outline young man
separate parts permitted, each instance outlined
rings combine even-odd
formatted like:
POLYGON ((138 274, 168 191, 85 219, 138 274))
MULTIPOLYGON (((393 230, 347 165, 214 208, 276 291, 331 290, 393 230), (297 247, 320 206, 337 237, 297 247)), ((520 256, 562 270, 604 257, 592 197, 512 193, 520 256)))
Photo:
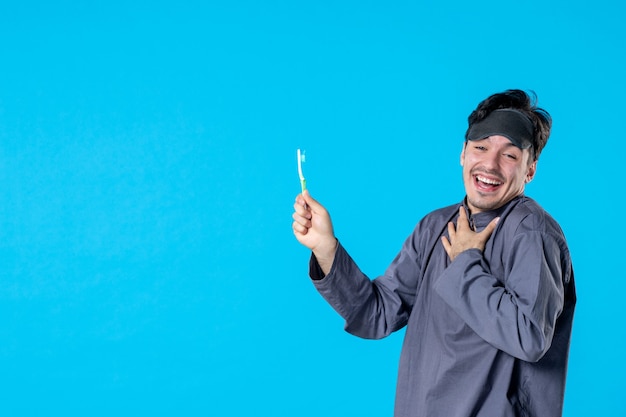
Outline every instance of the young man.
POLYGON ((297 241, 312 250, 310 275, 318 291, 346 321, 346 331, 358 336, 377 340, 407 325, 399 366, 395 411, 396 417, 453 417, 457 416, 498 417, 528 416, 555 417, 562 414, 567 362, 576 295, 570 253, 563 233, 557 222, 532 199, 524 195, 524 186, 534 178, 539 156, 550 135, 551 119, 523 90, 509 90, 486 98, 471 114, 461 159, 466 196, 462 203, 433 211, 421 220, 385 273, 373 281, 364 275, 335 237, 329 213, 306 192, 296 197, 293 228, 297 241))

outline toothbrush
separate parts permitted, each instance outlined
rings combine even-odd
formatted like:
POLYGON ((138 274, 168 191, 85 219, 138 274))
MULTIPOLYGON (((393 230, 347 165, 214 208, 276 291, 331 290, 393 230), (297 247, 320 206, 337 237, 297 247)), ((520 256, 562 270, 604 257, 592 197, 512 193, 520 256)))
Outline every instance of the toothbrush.
POLYGON ((306 189, 306 180, 303 174, 302 167, 302 163, 305 162, 305 154, 299 149, 297 149, 297 153, 298 171, 300 182, 302 191, 303 193, 306 189))

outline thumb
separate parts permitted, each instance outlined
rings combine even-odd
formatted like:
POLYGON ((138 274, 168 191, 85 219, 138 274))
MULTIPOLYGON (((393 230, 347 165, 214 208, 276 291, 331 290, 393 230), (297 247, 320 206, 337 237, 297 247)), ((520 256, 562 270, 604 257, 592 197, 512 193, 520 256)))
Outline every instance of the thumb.
POLYGON ((307 205, 314 211, 320 211, 320 209, 323 209, 323 206, 316 200, 311 196, 308 190, 309 189, 307 189, 303 191, 302 195, 307 205))

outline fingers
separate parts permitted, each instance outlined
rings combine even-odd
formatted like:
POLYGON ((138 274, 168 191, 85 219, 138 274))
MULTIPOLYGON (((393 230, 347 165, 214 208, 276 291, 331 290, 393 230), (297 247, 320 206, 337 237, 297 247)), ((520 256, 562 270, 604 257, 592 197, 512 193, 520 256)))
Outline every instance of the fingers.
POLYGON ((296 197, 295 201, 295 205, 299 205, 305 208, 306 208, 306 202, 302 194, 298 194, 296 197))
POLYGON ((309 217, 303 216, 299 214, 295 211, 292 216, 294 223, 296 223, 304 227, 309 228, 311 227, 312 223, 309 217))
POLYGON ((292 228, 294 234, 299 242, 313 251, 318 259, 318 261, 323 258, 332 258, 337 245, 337 241, 334 235, 333 226, 329 214, 321 204, 311 197, 306 189, 303 193, 298 195, 294 204, 292 228))
MULTIPOLYGON (((292 217, 294 221, 292 227, 294 231, 305 235, 314 225, 316 223, 320 226, 320 221, 331 223, 328 214, 323 206, 316 200, 310 196, 308 190, 305 190, 304 192, 296 196, 296 200, 293 206, 294 210, 292 217)), ((332 225, 325 228, 332 230, 332 225)))
POLYGON ((308 232, 309 228, 297 221, 292 222, 292 229, 295 235, 304 235, 308 232))
POLYGON ((485 236, 484 237, 485 241, 488 239, 495 229, 500 219, 499 217, 496 217, 486 226, 480 234, 485 236))
POLYGON ((310 195, 307 189, 296 197, 296 201, 294 205, 294 209, 297 214, 303 218, 311 220, 315 217, 319 223, 319 221, 330 223, 330 217, 326 209, 316 200, 310 196, 310 195))
POLYGON ((465 220, 463 221, 467 221, 467 215, 465 210, 463 206, 461 206, 463 205, 459 206, 459 218, 465 220))
POLYGON ((298 199, 294 205, 294 213, 291 215, 294 221, 292 227, 294 232, 298 232, 304 234, 312 225, 311 219, 312 217, 310 210, 308 209, 300 203, 299 204, 298 199))
POLYGON ((451 222, 449 222, 447 226, 448 230, 448 234, 450 238, 450 241, 454 241, 456 234, 456 230, 454 224, 451 222))
POLYGON ((459 217, 457 223, 457 228, 460 230, 471 230, 469 222, 465 208, 461 205, 459 208, 459 217))
POLYGON ((301 195, 304 201, 312 210, 316 212, 320 212, 324 210, 323 206, 316 200, 312 197, 311 196, 308 190, 304 190, 302 194, 301 195))
POLYGON ((478 249, 483 252, 486 244, 498 224, 499 218, 494 219, 479 233, 475 232, 470 226, 467 214, 464 208, 460 206, 456 227, 451 221, 447 225, 448 236, 442 236, 441 241, 444 248, 450 259, 453 260, 461 253, 469 249, 478 249))
POLYGON ((305 204, 304 199, 302 199, 300 195, 296 198, 296 202, 294 204, 294 210, 299 216, 310 219, 312 217, 310 208, 305 204))

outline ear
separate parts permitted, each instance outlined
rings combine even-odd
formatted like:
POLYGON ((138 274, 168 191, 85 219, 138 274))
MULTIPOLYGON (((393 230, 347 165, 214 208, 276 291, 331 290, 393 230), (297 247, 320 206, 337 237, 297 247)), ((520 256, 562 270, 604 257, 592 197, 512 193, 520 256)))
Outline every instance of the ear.
POLYGON ((527 173, 525 180, 525 183, 527 183, 531 182, 534 177, 536 173, 537 163, 537 159, 530 164, 528 168, 527 173))
POLYGON ((466 145, 467 147, 467 142, 464 142, 463 148, 461 153, 460 156, 460 165, 462 166, 464 165, 465 153, 466 145))

